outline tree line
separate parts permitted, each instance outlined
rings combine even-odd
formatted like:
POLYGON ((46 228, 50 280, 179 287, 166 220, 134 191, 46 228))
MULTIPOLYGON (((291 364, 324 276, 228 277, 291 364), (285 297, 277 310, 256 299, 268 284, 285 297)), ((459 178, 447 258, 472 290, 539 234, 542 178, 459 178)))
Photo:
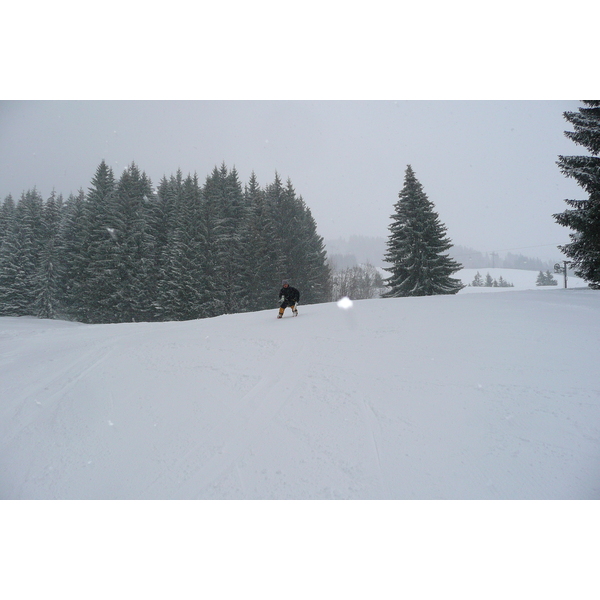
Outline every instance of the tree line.
POLYGON ((473 280, 469 285, 473 287, 514 287, 514 284, 507 281, 501 276, 497 280, 491 277, 491 276, 488 272, 484 279, 478 271, 473 280))
POLYGON ((317 233, 315 220, 301 196, 297 195, 289 178, 285 185, 277 173, 273 182, 261 188, 253 172, 248 183, 242 186, 235 168, 215 167, 202 184, 196 174, 184 177, 181 171, 161 180, 155 191, 150 178, 133 163, 117 178, 105 161, 100 162, 86 194, 83 190, 65 200, 55 192, 45 201, 36 189, 25 191, 17 203, 9 194, 0 206, 0 315, 68 319, 88 323, 183 320, 273 308, 283 278, 291 280, 302 292, 303 304, 329 301, 331 290, 331 275, 322 238, 317 233))

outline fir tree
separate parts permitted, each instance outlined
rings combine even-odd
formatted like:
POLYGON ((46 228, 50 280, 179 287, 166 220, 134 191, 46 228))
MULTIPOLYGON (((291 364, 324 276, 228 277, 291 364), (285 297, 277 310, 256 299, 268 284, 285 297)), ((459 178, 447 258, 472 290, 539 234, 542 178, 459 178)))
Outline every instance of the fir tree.
POLYGON ((153 241, 149 232, 148 219, 149 209, 148 205, 151 201, 152 191, 151 183, 145 173, 141 172, 134 162, 123 172, 118 182, 115 193, 114 224, 114 234, 117 240, 116 284, 110 299, 115 311, 116 320, 122 322, 143 321, 152 320, 153 304, 156 282, 150 281, 153 250, 153 241))
POLYGON ((176 300, 179 270, 178 259, 182 254, 180 236, 180 224, 186 219, 183 192, 183 177, 180 169, 176 175, 169 178, 163 177, 157 189, 157 200, 151 212, 151 226, 155 242, 155 250, 153 261, 157 279, 157 290, 153 305, 155 317, 159 320, 178 320, 180 316, 176 300))
POLYGON ((222 208, 223 216, 221 224, 221 236, 219 241, 220 257, 224 287, 226 288, 224 309, 226 313, 243 312, 248 308, 248 296, 249 272, 245 267, 246 263, 244 262, 247 216, 247 209, 242 187, 235 166, 229 173, 223 163, 220 173, 224 189, 224 204, 222 208))
POLYGON ((149 279, 156 283, 156 291, 153 297, 152 308, 152 314, 155 319, 162 320, 168 319, 169 305, 167 300, 168 294, 173 278, 169 263, 170 259, 170 249, 174 239, 181 202, 183 182, 181 170, 177 170, 177 176, 169 178, 163 177, 158 186, 156 196, 148 209, 148 230, 153 243, 148 265, 149 271, 149 279))
POLYGON ((548 269, 545 273, 540 270, 536 280, 536 286, 552 286, 557 285, 557 282, 548 269))
POLYGON ((571 259, 575 274, 588 282, 591 288, 600 290, 600 156, 600 101, 596 100, 583 101, 584 107, 577 112, 565 112, 563 117, 574 126, 575 131, 564 134, 576 143, 585 147, 593 156, 560 156, 557 164, 565 176, 574 178, 588 195, 588 199, 580 200, 564 200, 571 208, 561 213, 553 215, 557 223, 573 230, 569 235, 571 243, 558 247, 571 259))
POLYGON ((121 237, 116 228, 116 183, 112 169, 103 160, 97 169, 88 192, 84 206, 84 243, 86 247, 87 263, 77 291, 79 298, 76 316, 79 320, 89 323, 110 323, 119 321, 113 300, 118 290, 119 245, 121 237))
POLYGON ((300 196, 297 201, 301 210, 300 226, 302 234, 302 243, 298 255, 301 265, 301 277, 299 282, 303 287, 302 299, 304 304, 327 302, 331 294, 331 270, 328 264, 326 251, 323 238, 318 235, 316 222, 313 217, 310 210, 300 196))
POLYGON ((59 239, 61 215, 63 204, 62 195, 57 197, 54 191, 43 208, 41 252, 35 284, 35 315, 41 318, 51 319, 56 318, 60 307, 59 284, 61 267, 59 249, 59 239))
POLYGON ((546 279, 545 275, 543 271, 539 271, 536 281, 536 286, 543 286, 547 285, 546 283, 546 279))
POLYGON ((18 267, 14 260, 17 250, 17 229, 16 206, 11 195, 7 195, 0 210, 0 315, 7 315, 18 314, 14 301, 15 285, 18 267))
POLYGON ((61 270, 59 280, 59 290, 66 316, 77 319, 86 314, 82 289, 85 281, 89 258, 88 253, 88 242, 86 238, 86 219, 85 194, 81 188, 77 196, 70 195, 64 207, 60 238, 60 244, 61 270))
POLYGON ((231 222, 229 218, 227 191, 227 169, 223 164, 219 170, 216 166, 212 173, 208 176, 202 189, 203 200, 202 217, 203 238, 202 249, 204 264, 206 302, 204 308, 205 316, 214 316, 230 312, 233 304, 229 288, 233 282, 227 277, 230 250, 227 245, 231 240, 231 222))
POLYGON ((327 262, 323 239, 317 234, 315 220, 301 197, 297 197, 293 186, 289 178, 285 188, 276 172, 274 182, 266 187, 266 196, 273 209, 277 245, 280 258, 281 269, 279 279, 289 279, 296 288, 300 289, 302 302, 307 304, 327 301, 331 293, 330 269, 327 262))
POLYGON ((420 296, 457 293, 463 286, 460 280, 451 278, 451 274, 459 270, 462 266, 445 254, 453 245, 446 235, 446 227, 441 223, 432 203, 425 194, 410 165, 406 168, 404 185, 395 206, 388 242, 388 249, 384 259, 392 265, 385 269, 392 274, 385 280, 388 288, 383 297, 420 296))
POLYGON ((15 204, 11 194, 9 194, 4 200, 0 209, 0 248, 4 239, 8 237, 14 224, 15 210, 15 204))
POLYGON ((21 198, 15 208, 13 225, 4 239, 0 256, 0 314, 15 316, 35 315, 36 295, 39 289, 38 282, 41 255, 43 248, 43 199, 35 188, 22 194, 21 198))
POLYGON ((174 182, 179 191, 175 224, 169 244, 167 255, 166 274, 159 292, 163 316, 170 320, 188 320, 211 316, 211 300, 208 296, 204 251, 205 243, 204 215, 201 189, 196 175, 187 177, 181 184, 179 180, 174 182))
POLYGON ((557 281, 549 270, 547 270, 546 273, 546 285, 556 286, 558 283, 557 281))
POLYGON ((285 270, 281 256, 277 246, 274 242, 277 238, 277 233, 273 208, 259 184, 253 171, 250 180, 245 190, 246 203, 248 207, 248 218, 246 232, 245 246, 246 250, 244 254, 245 269, 248 274, 248 310, 254 311, 266 309, 273 306, 280 280, 280 273, 285 270))

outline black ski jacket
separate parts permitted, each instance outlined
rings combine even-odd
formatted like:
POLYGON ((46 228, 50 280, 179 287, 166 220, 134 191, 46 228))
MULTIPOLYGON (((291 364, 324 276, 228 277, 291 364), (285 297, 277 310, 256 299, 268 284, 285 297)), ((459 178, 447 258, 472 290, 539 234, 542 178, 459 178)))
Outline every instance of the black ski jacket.
POLYGON ((283 296, 287 304, 294 304, 299 302, 300 296, 300 292, 295 288, 291 286, 286 287, 282 287, 279 294, 280 299, 283 296))

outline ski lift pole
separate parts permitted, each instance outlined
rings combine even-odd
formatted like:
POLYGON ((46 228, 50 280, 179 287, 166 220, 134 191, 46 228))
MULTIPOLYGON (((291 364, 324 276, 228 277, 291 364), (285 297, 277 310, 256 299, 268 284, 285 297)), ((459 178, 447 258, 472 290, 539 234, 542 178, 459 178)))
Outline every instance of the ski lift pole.
POLYGON ((563 265, 562 268, 558 262, 554 266, 555 273, 559 273, 562 272, 564 276, 564 288, 567 289, 567 274, 568 266, 572 263, 569 261, 563 261, 563 265))

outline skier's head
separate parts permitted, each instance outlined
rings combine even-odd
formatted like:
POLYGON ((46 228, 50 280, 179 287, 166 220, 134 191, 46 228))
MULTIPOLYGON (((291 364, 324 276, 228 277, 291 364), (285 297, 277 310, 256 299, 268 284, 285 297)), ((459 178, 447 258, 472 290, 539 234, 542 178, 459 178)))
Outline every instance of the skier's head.
POLYGON ((289 281, 286 279, 285 278, 282 282, 282 285, 283 287, 287 287, 289 285, 289 281))

